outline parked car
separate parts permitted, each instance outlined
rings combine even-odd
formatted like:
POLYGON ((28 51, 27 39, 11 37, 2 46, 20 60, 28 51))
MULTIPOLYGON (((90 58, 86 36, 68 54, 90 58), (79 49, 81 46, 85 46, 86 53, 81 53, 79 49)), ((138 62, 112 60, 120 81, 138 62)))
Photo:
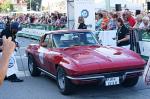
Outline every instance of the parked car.
POLYGON ((104 84, 107 86, 117 85, 120 84, 126 87, 131 87, 137 84, 139 78, 142 74, 144 67, 146 63, 139 55, 132 51, 122 48, 117 47, 105 46, 100 45, 94 37, 92 32, 88 30, 60 30, 58 31, 54 31, 47 33, 41 37, 39 44, 32 44, 27 47, 26 52, 26 53, 28 57, 28 64, 29 70, 32 76, 39 76, 41 73, 41 71, 46 73, 56 80, 61 93, 64 94, 69 94, 73 91, 74 87, 74 85, 85 84, 94 82, 98 82, 104 84))

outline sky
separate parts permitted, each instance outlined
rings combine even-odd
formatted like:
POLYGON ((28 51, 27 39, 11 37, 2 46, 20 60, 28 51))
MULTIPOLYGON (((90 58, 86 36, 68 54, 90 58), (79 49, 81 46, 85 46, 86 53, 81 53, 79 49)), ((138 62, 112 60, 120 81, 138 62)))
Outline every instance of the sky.
POLYGON ((48 5, 48 1, 49 3, 54 2, 59 2, 63 0, 42 0, 42 5, 48 5))
MULTIPOLYGON (((135 9, 137 9, 137 7, 139 8, 141 8, 142 4, 140 4, 140 5, 138 4, 139 6, 135 6, 136 4, 135 3, 133 4, 132 1, 145 1, 145 0, 110 0, 110 5, 111 7, 115 7, 115 4, 121 3, 122 4, 122 8, 126 3, 128 6, 127 6, 130 9, 130 8, 134 8, 135 7, 135 9), (134 6, 134 7, 133 7, 134 6)), ((95 0, 96 8, 105 8, 106 7, 105 0, 95 0)), ((43 0, 42 5, 44 5, 44 6, 48 6, 48 4, 52 3, 53 2, 54 5, 54 2, 59 2, 63 0, 43 0), (48 3, 49 2, 49 3, 48 3)))

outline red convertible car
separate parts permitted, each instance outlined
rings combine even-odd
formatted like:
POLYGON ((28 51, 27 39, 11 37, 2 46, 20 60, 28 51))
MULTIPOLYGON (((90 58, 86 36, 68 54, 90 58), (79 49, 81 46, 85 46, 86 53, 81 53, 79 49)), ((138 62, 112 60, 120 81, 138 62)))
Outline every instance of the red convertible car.
POLYGON ((40 43, 38 44, 32 44, 27 47, 26 52, 26 53, 28 57, 28 64, 29 70, 32 76, 39 76, 41 73, 41 71, 46 73, 55 79, 56 79, 59 88, 61 93, 64 94, 68 94, 72 92, 75 84, 77 85, 80 84, 85 84, 89 83, 98 82, 107 86, 117 85, 120 84, 126 87, 131 87, 137 84, 139 78, 142 74, 144 67, 146 63, 139 55, 132 51, 122 48, 117 47, 105 46, 100 45, 96 39, 95 38, 92 32, 87 30, 61 30, 59 31, 54 31, 47 33, 41 37, 40 43))

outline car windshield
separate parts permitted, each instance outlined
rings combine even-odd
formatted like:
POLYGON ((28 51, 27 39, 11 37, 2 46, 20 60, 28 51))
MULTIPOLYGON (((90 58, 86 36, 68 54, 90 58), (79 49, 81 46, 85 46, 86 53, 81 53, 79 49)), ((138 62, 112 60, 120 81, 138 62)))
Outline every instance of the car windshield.
POLYGON ((69 47, 76 46, 84 46, 93 45, 97 45, 97 43, 93 36, 91 32, 82 32, 78 33, 76 32, 74 33, 65 33, 57 34, 53 34, 53 39, 54 43, 57 48, 69 47))

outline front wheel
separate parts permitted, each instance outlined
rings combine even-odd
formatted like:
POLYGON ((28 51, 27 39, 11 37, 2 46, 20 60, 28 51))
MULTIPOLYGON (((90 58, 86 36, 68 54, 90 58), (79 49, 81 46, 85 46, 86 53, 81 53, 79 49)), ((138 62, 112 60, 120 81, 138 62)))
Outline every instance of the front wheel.
POLYGON ((37 67, 34 59, 30 54, 28 57, 28 68, 31 75, 32 76, 40 76, 41 72, 37 67))
POLYGON ((59 89, 62 94, 67 95, 72 93, 73 91, 73 85, 71 81, 69 81, 71 80, 66 77, 66 74, 63 68, 59 67, 57 69, 57 84, 59 89))
POLYGON ((134 77, 130 77, 129 79, 129 77, 125 79, 123 83, 121 84, 125 87, 131 87, 135 86, 138 82, 139 78, 138 76, 134 77))

